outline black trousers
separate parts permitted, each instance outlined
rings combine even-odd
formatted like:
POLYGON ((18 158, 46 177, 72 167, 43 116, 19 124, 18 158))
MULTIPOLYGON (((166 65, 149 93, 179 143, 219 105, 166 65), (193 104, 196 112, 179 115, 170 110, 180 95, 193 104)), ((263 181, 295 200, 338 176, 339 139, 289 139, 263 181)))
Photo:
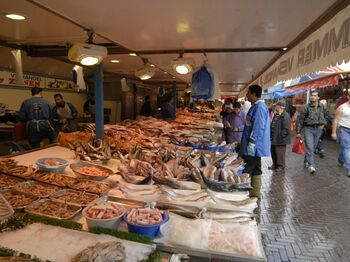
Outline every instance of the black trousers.
POLYGON ((248 173, 252 176, 257 176, 262 174, 261 163, 261 157, 255 157, 244 155, 241 157, 244 159, 245 165, 244 173, 248 173))
POLYGON ((273 165, 276 169, 278 167, 285 168, 285 161, 286 145, 271 145, 271 155, 273 163, 273 165))

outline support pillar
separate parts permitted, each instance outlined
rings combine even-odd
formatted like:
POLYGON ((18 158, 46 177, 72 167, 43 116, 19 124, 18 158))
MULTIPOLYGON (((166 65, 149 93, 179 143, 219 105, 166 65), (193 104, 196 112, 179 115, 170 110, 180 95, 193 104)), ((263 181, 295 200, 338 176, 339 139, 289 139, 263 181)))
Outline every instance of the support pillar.
POLYGON ((101 62, 95 71, 94 79, 95 89, 95 115, 96 135, 96 139, 102 139, 104 135, 104 105, 103 84, 103 66, 101 62))

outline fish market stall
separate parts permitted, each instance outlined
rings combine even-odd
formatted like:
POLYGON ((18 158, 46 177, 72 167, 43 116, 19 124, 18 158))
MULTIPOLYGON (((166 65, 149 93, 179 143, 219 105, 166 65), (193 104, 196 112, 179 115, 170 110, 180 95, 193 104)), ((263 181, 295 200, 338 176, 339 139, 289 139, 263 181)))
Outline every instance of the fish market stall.
MULTIPOLYGON (((1 175, 8 179, 1 185, 4 195, 15 208, 33 214, 76 221, 82 224, 85 231, 89 229, 86 217, 80 213, 86 206, 90 208, 103 195, 108 196, 108 201, 124 207, 129 212, 134 208, 142 208, 150 202, 156 201, 156 207, 170 215, 160 228, 161 234, 154 239, 158 249, 169 252, 180 252, 203 257, 242 261, 264 261, 264 256, 261 246, 259 231, 254 219, 253 211, 257 206, 256 199, 249 199, 247 191, 221 192, 201 188, 211 181, 204 182, 201 174, 196 174, 197 182, 176 179, 186 177, 191 178, 189 170, 195 167, 201 170, 207 169, 209 180, 215 168, 220 169, 216 177, 227 181, 229 176, 235 179, 234 175, 230 176, 224 173, 240 166, 237 156, 233 157, 226 156, 216 160, 220 165, 216 167, 215 161, 208 156, 195 154, 188 159, 188 169, 175 167, 177 162, 168 162, 177 158, 181 159, 182 151, 178 152, 172 157, 168 152, 162 157, 168 164, 159 166, 140 160, 140 172, 144 172, 145 176, 137 177, 131 168, 135 167, 138 157, 147 156, 140 150, 131 160, 128 155, 118 155, 118 159, 112 159, 106 162, 103 166, 111 171, 105 178, 102 172, 102 179, 97 176, 78 178, 76 171, 73 171, 75 163, 82 163, 77 158, 75 152, 67 148, 59 146, 54 146, 43 149, 15 156, 8 160, 8 168, 1 164, 1 175), (38 173, 34 165, 39 158, 48 158, 65 159, 69 163, 63 172, 59 173, 50 172, 46 173, 38 173), (178 237, 184 232, 177 232, 178 225, 183 223, 187 224, 188 234, 194 236, 195 228, 206 228, 202 233, 206 235, 207 241, 201 246, 184 244, 183 239, 178 237), (239 236, 234 242, 220 243, 219 234, 225 234, 229 237, 239 236), (162 175, 153 180, 157 175, 157 169, 168 174, 168 176, 162 175), (152 177, 147 176, 149 172, 154 172, 152 177), (136 184, 141 181, 148 184, 136 184), (237 243, 246 243, 239 247, 237 243), (227 166, 223 165, 222 161, 227 162, 227 166), (250 232, 247 237, 244 232, 250 232)), ((16 241, 14 236, 7 238, 9 242, 3 242, 0 233, 0 245, 10 248, 57 261, 71 261, 65 256, 62 260, 39 253, 33 253, 33 246, 23 249, 26 244, 20 240, 21 233, 16 241)), ((116 228, 121 231, 128 231, 127 224, 121 220, 116 228)), ((94 244, 87 241, 85 246, 79 245, 75 251, 80 251, 94 244)), ((24 229, 23 234, 29 234, 26 230, 33 232, 40 229, 31 226, 24 229)), ((44 243, 57 243, 43 237, 44 243)), ((67 244, 73 241, 68 233, 67 244)), ((148 253, 152 252, 155 247, 151 246, 148 253)), ((74 252, 66 253, 72 256, 74 252)))
MULTIPOLYGON (((83 229, 92 233, 130 232, 148 236, 160 251, 179 252, 202 257, 241 261, 264 261, 265 259, 260 239, 260 233, 255 218, 254 210, 257 206, 257 199, 249 198, 250 176, 244 173, 244 161, 232 150, 218 150, 224 147, 228 149, 233 145, 222 145, 216 134, 221 131, 222 125, 216 121, 216 116, 211 113, 192 113, 184 111, 179 113, 176 121, 165 121, 149 117, 125 122, 119 125, 105 125, 105 139, 96 141, 94 133, 94 125, 85 125, 84 131, 60 136, 59 141, 62 146, 54 146, 17 155, 0 161, 0 170, 3 177, 0 187, 4 196, 11 204, 13 208, 30 214, 77 222, 83 229)), ((110 248, 95 243, 97 250, 110 248)), ((22 247, 8 244, 14 249, 19 248, 22 252, 22 247)))

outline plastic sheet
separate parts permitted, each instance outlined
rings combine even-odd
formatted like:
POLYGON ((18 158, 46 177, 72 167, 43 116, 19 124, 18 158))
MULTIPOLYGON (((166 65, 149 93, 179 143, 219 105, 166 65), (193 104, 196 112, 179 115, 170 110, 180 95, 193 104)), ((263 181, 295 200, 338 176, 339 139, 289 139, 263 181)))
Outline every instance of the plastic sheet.
POLYGON ((212 220, 196 219, 188 219, 178 215, 171 213, 170 217, 169 222, 160 229, 161 233, 164 237, 157 241, 172 244, 185 246, 189 248, 208 249, 209 234, 211 226, 212 220))
POLYGON ((208 247, 209 250, 232 253, 238 255, 244 256, 263 257, 263 253, 261 244, 260 239, 259 231, 257 226, 234 224, 221 223, 214 221, 211 224, 208 247))

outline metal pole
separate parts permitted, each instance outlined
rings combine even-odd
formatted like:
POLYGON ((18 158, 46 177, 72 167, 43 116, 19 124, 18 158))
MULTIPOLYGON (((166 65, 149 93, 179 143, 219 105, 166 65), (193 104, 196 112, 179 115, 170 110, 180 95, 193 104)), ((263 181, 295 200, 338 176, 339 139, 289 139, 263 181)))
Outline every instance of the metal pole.
POLYGON ((176 86, 176 82, 173 83, 173 89, 172 91, 173 95, 172 93, 173 98, 173 102, 174 114, 176 114, 177 104, 177 99, 176 86))
POLYGON ((307 90, 306 97, 306 103, 307 105, 310 101, 310 90, 307 90))
POLYGON ((94 79, 95 87, 95 115, 96 135, 96 139, 102 139, 104 134, 104 106, 103 85, 103 67, 102 62, 95 71, 94 79))

